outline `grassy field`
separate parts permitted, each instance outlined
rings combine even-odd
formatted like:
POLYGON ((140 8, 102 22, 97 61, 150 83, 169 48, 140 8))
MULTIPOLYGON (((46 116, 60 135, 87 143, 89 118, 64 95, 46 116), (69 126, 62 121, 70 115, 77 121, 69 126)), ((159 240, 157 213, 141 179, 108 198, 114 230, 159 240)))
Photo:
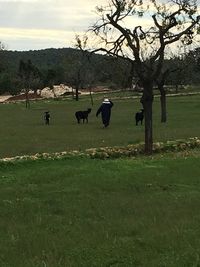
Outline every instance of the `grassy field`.
MULTIPOLYGON (((74 115, 75 111, 82 109, 84 110, 91 106, 88 98, 83 98, 79 103, 71 100, 59 101, 40 101, 32 103, 30 110, 25 110, 25 103, 10 104, 0 105, 0 119, 1 123, 0 140, 0 158, 13 156, 17 155, 32 154, 39 152, 55 152, 75 149, 78 150, 94 147, 121 145, 131 144, 140 142, 144 140, 144 126, 135 127, 134 115, 141 107, 138 99, 114 100, 114 106, 112 112, 111 124, 108 130, 102 129, 101 119, 95 117, 96 111, 101 102, 101 98, 96 100, 89 118, 89 123, 84 125, 76 123, 74 115), (43 114, 46 109, 50 111, 52 117, 50 126, 45 126, 43 120, 43 114)), ((200 96, 192 96, 188 97, 180 97, 168 98, 168 124, 160 124, 160 108, 159 99, 156 98, 154 104, 154 141, 162 141, 199 136, 200 128, 199 117, 200 119, 200 96)))
POLYGON ((121 267, 200 267, 200 214, 199 210, 200 202, 200 167, 199 163, 200 157, 199 151, 196 155, 186 156, 167 155, 161 158, 120 159, 116 160, 93 160, 85 158, 70 158, 61 160, 9 163, 0 165, 0 185, 1 189, 0 200, 0 267, 106 267, 110 266, 121 267))
MULTIPOLYGON (((99 160, 82 157, 69 157, 61 160, 46 160, 0 163, 0 237, 0 267, 200 267, 200 246, 199 231, 200 215, 199 210, 200 200, 199 196, 200 190, 200 152, 195 150, 191 153, 158 155, 154 158, 142 157, 135 159, 99 160)), ((112 113, 111 126, 107 129, 102 129, 101 119, 94 116, 103 96, 97 96, 89 118, 89 123, 77 125, 74 115, 75 111, 87 109, 91 105, 89 100, 86 96, 78 102, 67 99, 63 101, 42 101, 32 102, 30 110, 26 110, 24 103, 0 105, 0 114, 1 126, 0 137, 1 143, 0 158, 5 157, 43 152, 52 152, 68 150, 82 150, 86 148, 129 144, 141 142, 144 138, 144 126, 135 127, 134 114, 141 108, 138 99, 115 99, 112 113), (52 117, 50 126, 44 126, 43 114, 46 109, 50 111, 52 117)), ((160 108, 159 99, 155 98, 154 107, 154 141, 162 141, 199 136, 200 128, 200 96, 168 98, 168 124, 160 124, 160 108)))

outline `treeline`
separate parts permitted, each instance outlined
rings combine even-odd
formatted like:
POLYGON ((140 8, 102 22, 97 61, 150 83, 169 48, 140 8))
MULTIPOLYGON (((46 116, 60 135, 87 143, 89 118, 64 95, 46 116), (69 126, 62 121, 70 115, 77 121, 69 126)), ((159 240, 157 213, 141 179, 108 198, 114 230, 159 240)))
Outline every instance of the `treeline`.
POLYGON ((197 48, 187 53, 182 55, 178 55, 170 60, 166 60, 164 66, 164 70, 168 69, 169 70, 169 74, 166 80, 166 84, 170 84, 175 86, 180 85, 199 85, 200 83, 200 48, 197 48))
MULTIPOLYGON (((64 48, 60 49, 47 49, 35 51, 25 51, 21 52, 17 51, 0 51, 0 94, 7 92, 14 95, 21 91, 24 86, 24 81, 27 74, 28 76, 28 84, 25 88, 29 87, 34 90, 55 84, 60 84, 62 83, 78 89, 92 87, 98 85, 105 85, 114 89, 119 88, 131 88, 133 83, 137 83, 137 78, 135 75, 134 65, 132 65, 127 61, 120 58, 115 58, 98 54, 93 54, 92 56, 88 53, 76 49, 68 48, 64 48), (22 67, 30 66, 30 73, 26 74, 22 73, 22 67)), ((200 84, 200 49, 196 49, 184 55, 175 57, 165 61, 164 69, 169 72, 165 81, 166 84, 176 86, 190 84, 200 84)))
POLYGON ((83 88, 87 88, 90 86, 103 85, 107 85, 114 88, 125 87, 129 87, 128 83, 127 74, 130 68, 129 64, 120 59, 113 59, 112 57, 95 54, 91 56, 87 52, 83 52, 79 50, 70 48, 63 48, 61 49, 49 49, 34 51, 25 51, 21 52, 17 51, 0 51, 0 94, 8 92, 14 95, 22 89, 24 82, 21 78, 22 74, 20 69, 22 65, 32 66, 36 71, 33 72, 38 74, 34 75, 30 74, 29 84, 31 89, 43 88, 46 86, 51 86, 54 84, 64 84, 75 87, 83 88))

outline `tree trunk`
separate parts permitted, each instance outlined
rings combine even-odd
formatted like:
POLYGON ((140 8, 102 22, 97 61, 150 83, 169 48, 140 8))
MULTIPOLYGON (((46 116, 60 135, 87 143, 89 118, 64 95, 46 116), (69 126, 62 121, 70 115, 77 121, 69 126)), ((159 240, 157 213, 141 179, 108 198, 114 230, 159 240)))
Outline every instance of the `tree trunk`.
POLYGON ((79 90, 81 83, 80 72, 81 74, 81 68, 79 68, 77 75, 76 83, 75 88, 75 100, 78 101, 79 99, 79 90))
POLYGON ((74 90, 72 86, 72 100, 74 100, 74 90))
POLYGON ((145 153, 149 155, 151 155, 153 151, 153 134, 152 119, 152 115, 153 97, 153 87, 152 85, 148 85, 144 87, 143 95, 141 101, 142 105, 143 104, 145 120, 145 153))
POLYGON ((176 90, 176 93, 178 93, 178 85, 175 86, 176 90))
POLYGON ((30 106, 29 95, 28 94, 29 90, 27 88, 25 92, 26 102, 26 108, 28 108, 29 110, 30 106))
POLYGON ((76 87, 75 92, 75 100, 78 101, 79 99, 79 91, 78 87, 76 87))
POLYGON ((167 120, 167 115, 166 100, 166 92, 164 88, 164 83, 160 84, 162 83, 158 84, 158 88, 160 92, 160 96, 161 112, 161 123, 165 123, 167 120))
POLYGON ((94 103, 92 94, 91 87, 89 87, 90 95, 91 103, 92 107, 94 103))
POLYGON ((167 119, 166 106, 166 93, 164 89, 160 91, 161 95, 160 97, 161 109, 161 123, 166 123, 167 119))
POLYGON ((145 153, 148 154, 152 154, 153 148, 153 135, 152 118, 152 105, 153 101, 147 101, 145 104, 144 110, 145 112, 145 153))

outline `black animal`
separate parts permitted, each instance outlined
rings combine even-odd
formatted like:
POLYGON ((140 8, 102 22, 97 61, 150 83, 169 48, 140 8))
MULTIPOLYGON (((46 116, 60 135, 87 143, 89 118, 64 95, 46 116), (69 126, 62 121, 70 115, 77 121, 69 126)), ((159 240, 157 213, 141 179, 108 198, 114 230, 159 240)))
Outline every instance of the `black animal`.
POLYGON ((50 120, 50 116, 49 111, 46 111, 44 114, 44 118, 46 126, 47 125, 49 125, 50 120))
POLYGON ((75 117, 76 117, 78 123, 80 123, 80 122, 82 119, 84 124, 85 121, 85 119, 88 124, 88 115, 91 111, 91 108, 87 108, 89 109, 85 111, 78 111, 75 113, 75 117))
POLYGON ((144 109, 141 109, 141 111, 136 113, 135 116, 136 125, 138 125, 139 121, 141 122, 141 126, 144 118, 144 109))

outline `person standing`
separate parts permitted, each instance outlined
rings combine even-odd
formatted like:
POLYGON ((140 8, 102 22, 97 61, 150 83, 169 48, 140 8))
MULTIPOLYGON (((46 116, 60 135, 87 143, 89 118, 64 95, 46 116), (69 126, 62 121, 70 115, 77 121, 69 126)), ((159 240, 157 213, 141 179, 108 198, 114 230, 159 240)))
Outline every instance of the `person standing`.
POLYGON ((113 106, 114 105, 112 101, 107 98, 105 98, 96 113, 96 118, 101 112, 102 119, 102 123, 103 123, 105 128, 109 126, 111 114, 111 109, 113 106))

